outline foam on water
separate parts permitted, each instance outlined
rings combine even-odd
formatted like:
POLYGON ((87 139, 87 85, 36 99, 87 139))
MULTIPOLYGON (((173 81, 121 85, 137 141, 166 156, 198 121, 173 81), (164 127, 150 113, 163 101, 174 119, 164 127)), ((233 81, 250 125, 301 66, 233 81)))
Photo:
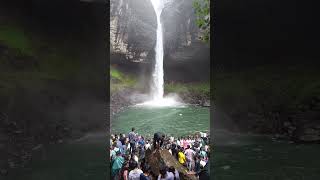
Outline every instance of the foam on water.
POLYGON ((156 107, 185 107, 185 104, 182 103, 177 101, 174 97, 164 97, 166 98, 162 98, 148 101, 135 105, 137 106, 141 106, 156 107))

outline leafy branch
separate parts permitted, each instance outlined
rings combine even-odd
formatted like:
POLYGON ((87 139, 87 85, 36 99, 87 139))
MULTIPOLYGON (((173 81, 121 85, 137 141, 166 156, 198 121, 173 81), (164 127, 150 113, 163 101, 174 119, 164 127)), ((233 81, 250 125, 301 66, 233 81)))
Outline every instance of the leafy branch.
POLYGON ((193 5, 193 6, 195 10, 195 14, 197 18, 196 21, 197 26, 201 29, 202 32, 201 33, 200 39, 206 42, 210 41, 210 0, 194 0, 193 5))

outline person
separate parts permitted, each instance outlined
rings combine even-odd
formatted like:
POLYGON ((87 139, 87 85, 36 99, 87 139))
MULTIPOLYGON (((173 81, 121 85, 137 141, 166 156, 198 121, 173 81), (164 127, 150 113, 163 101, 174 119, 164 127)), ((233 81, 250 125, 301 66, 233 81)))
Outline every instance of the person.
POLYGON ((200 156, 202 156, 204 160, 207 160, 207 154, 205 150, 204 151, 204 147, 201 147, 200 150, 200 156))
POLYGON ((140 176, 143 172, 140 168, 139 170, 138 163, 135 161, 131 161, 128 163, 130 163, 129 167, 132 169, 129 173, 129 180, 140 180, 140 176))
POLYGON ((196 159, 195 162, 195 166, 194 170, 197 176, 198 176, 199 172, 200 174, 200 168, 201 166, 200 161, 201 163, 200 156, 201 155, 196 155, 195 158, 196 159))
POLYGON ((118 176, 120 171, 122 167, 124 162, 124 158, 121 156, 121 152, 119 151, 116 152, 116 157, 114 159, 112 163, 112 169, 111 173, 112 179, 119 179, 119 177, 118 176))
POLYGON ((113 161, 116 156, 116 152, 120 151, 119 150, 119 148, 117 148, 115 143, 111 146, 110 151, 110 160, 113 161))
POLYGON ((145 157, 145 150, 143 146, 139 146, 139 157, 140 159, 144 159, 145 157))
POLYGON ((172 142, 171 147, 170 148, 173 156, 177 159, 177 152, 178 154, 177 150, 177 146, 175 142, 172 142))
POLYGON ((179 160, 180 164, 185 165, 186 161, 186 157, 184 153, 183 154, 183 150, 182 146, 179 150, 178 157, 178 162, 179 160))
POLYGON ((111 135, 110 142, 110 148, 113 144, 113 135, 111 135))
POLYGON ((184 154, 186 155, 187 163, 187 168, 188 166, 189 171, 192 171, 194 162, 195 151, 190 148, 190 145, 187 145, 187 149, 186 149, 184 154))
POLYGON ((116 140, 116 145, 119 150, 120 150, 121 154, 125 153, 124 152, 123 146, 121 140, 120 142, 120 137, 117 137, 116 140))
POLYGON ((129 160, 127 155, 125 158, 125 161, 122 168, 120 172, 121 178, 120 176, 120 180, 128 180, 129 170, 129 160))
POLYGON ((135 149, 136 143, 136 137, 135 128, 132 128, 132 131, 128 134, 130 146, 130 150, 131 154, 135 149))
POLYGON ((163 144, 165 136, 165 134, 160 132, 158 132, 154 134, 153 145, 154 149, 158 149, 156 148, 157 146, 158 144, 158 148, 161 148, 163 144))
POLYGON ((182 139, 183 148, 186 149, 188 144, 186 139, 182 139))
POLYGON ((119 139, 122 144, 122 145, 126 145, 125 144, 126 139, 125 134, 120 134, 120 138, 119 139))
POLYGON ((163 167, 161 167, 159 173, 160 171, 159 177, 158 175, 158 180, 174 180, 174 174, 172 172, 168 172, 167 169, 167 167, 165 166, 163 167))
POLYGON ((131 150, 129 139, 130 138, 126 138, 125 144, 127 145, 125 145, 126 151, 127 153, 131 154, 130 148, 131 150))
POLYGON ((145 146, 145 150, 146 150, 150 149, 151 151, 151 143, 150 145, 149 140, 147 140, 145 146))
POLYGON ((178 170, 177 170, 172 166, 170 167, 169 168, 169 172, 173 173, 174 177, 174 180, 180 180, 179 174, 178 170))
POLYGON ((181 146, 180 139, 179 137, 176 142, 177 146, 181 146))
POLYGON ((203 158, 204 157, 200 157, 200 165, 201 167, 205 167, 207 163, 203 158))
POLYGON ((174 137, 172 136, 170 136, 170 143, 174 142, 174 137))
POLYGON ((139 156, 138 158, 136 150, 134 150, 131 155, 131 159, 137 162, 138 164, 139 162, 139 156))
POLYGON ((199 173, 199 180, 205 180, 210 179, 210 167, 209 162, 205 165, 204 169, 203 167, 199 173))
POLYGON ((152 179, 151 172, 151 167, 147 164, 145 164, 142 169, 143 171, 142 175, 141 173, 140 176, 140 180, 151 180, 152 179))
POLYGON ((145 141, 143 136, 139 136, 138 145, 140 146, 144 146, 145 145, 145 141))

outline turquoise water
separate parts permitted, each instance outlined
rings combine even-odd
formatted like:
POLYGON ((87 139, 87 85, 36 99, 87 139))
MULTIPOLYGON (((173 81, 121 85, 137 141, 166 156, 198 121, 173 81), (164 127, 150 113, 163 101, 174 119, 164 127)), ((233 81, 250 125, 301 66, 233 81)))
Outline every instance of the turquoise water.
POLYGON ((132 127, 135 127, 138 134, 141 134, 146 136, 151 135, 158 131, 163 132, 169 135, 178 136, 189 135, 194 133, 198 131, 208 131, 210 128, 210 112, 209 108, 192 106, 185 107, 174 108, 170 107, 155 108, 137 107, 132 107, 118 114, 116 118, 111 122, 111 133, 126 133, 130 132, 132 127))
MULTIPOLYGON (((295 144, 289 141, 277 141, 266 136, 262 136, 235 134, 221 131, 215 131, 213 140, 214 144, 211 164, 214 175, 214 179, 231 180, 316 180, 320 179, 320 162, 318 158, 320 150, 320 144, 295 144)), ((50 146, 47 153, 47 159, 42 159, 40 150, 35 151, 32 162, 26 168, 17 170, 11 173, 5 180, 66 180, 105 179, 108 175, 107 151, 104 146, 109 142, 103 134, 98 136, 93 136, 85 141, 50 146)), ((209 129, 209 109, 198 107, 188 107, 184 108, 164 108, 160 109, 130 108, 123 112, 113 121, 112 132, 129 132, 132 126, 137 127, 137 132, 141 134, 153 132, 157 130, 161 130, 174 135, 181 135, 191 133, 196 131, 209 129)))
POLYGON ((8 177, 2 178, 5 180, 86 180, 90 179, 93 180, 104 179, 108 176, 108 172, 109 168, 107 161, 107 151, 105 148, 105 144, 106 138, 104 138, 102 143, 102 139, 97 142, 91 143, 77 143, 67 144, 51 145, 48 149, 46 155, 47 159, 42 159, 42 151, 38 150, 33 153, 33 158, 31 163, 26 167, 22 169, 10 170, 8 177))
POLYGON ((320 144, 295 144, 289 141, 277 141, 265 136, 242 135, 223 133, 215 133, 216 140, 215 142, 213 162, 214 179, 231 180, 315 180, 320 179, 320 161, 318 160, 320 149, 320 144))
MULTIPOLYGON (((214 132, 214 146, 211 166, 214 174, 214 179, 231 180, 316 180, 320 179, 320 162, 318 158, 320 150, 320 144, 297 144, 287 141, 273 141, 270 137, 262 136, 244 135, 214 132)), ((24 169, 17 170, 10 173, 9 177, 2 179, 9 180, 83 180, 89 179, 93 180, 104 179, 108 176, 107 150, 105 148, 105 144, 109 142, 104 135, 90 137, 87 141, 82 141, 78 143, 70 143, 50 146, 47 153, 47 159, 42 159, 40 150, 35 151, 32 163, 24 169)))

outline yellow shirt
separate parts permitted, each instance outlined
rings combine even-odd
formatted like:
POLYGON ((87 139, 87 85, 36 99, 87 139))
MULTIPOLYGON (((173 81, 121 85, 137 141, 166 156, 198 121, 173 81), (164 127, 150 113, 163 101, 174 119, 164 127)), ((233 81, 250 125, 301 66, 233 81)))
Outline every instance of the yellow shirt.
POLYGON ((178 155, 178 159, 181 164, 184 164, 186 161, 186 157, 183 152, 179 152, 178 155))

